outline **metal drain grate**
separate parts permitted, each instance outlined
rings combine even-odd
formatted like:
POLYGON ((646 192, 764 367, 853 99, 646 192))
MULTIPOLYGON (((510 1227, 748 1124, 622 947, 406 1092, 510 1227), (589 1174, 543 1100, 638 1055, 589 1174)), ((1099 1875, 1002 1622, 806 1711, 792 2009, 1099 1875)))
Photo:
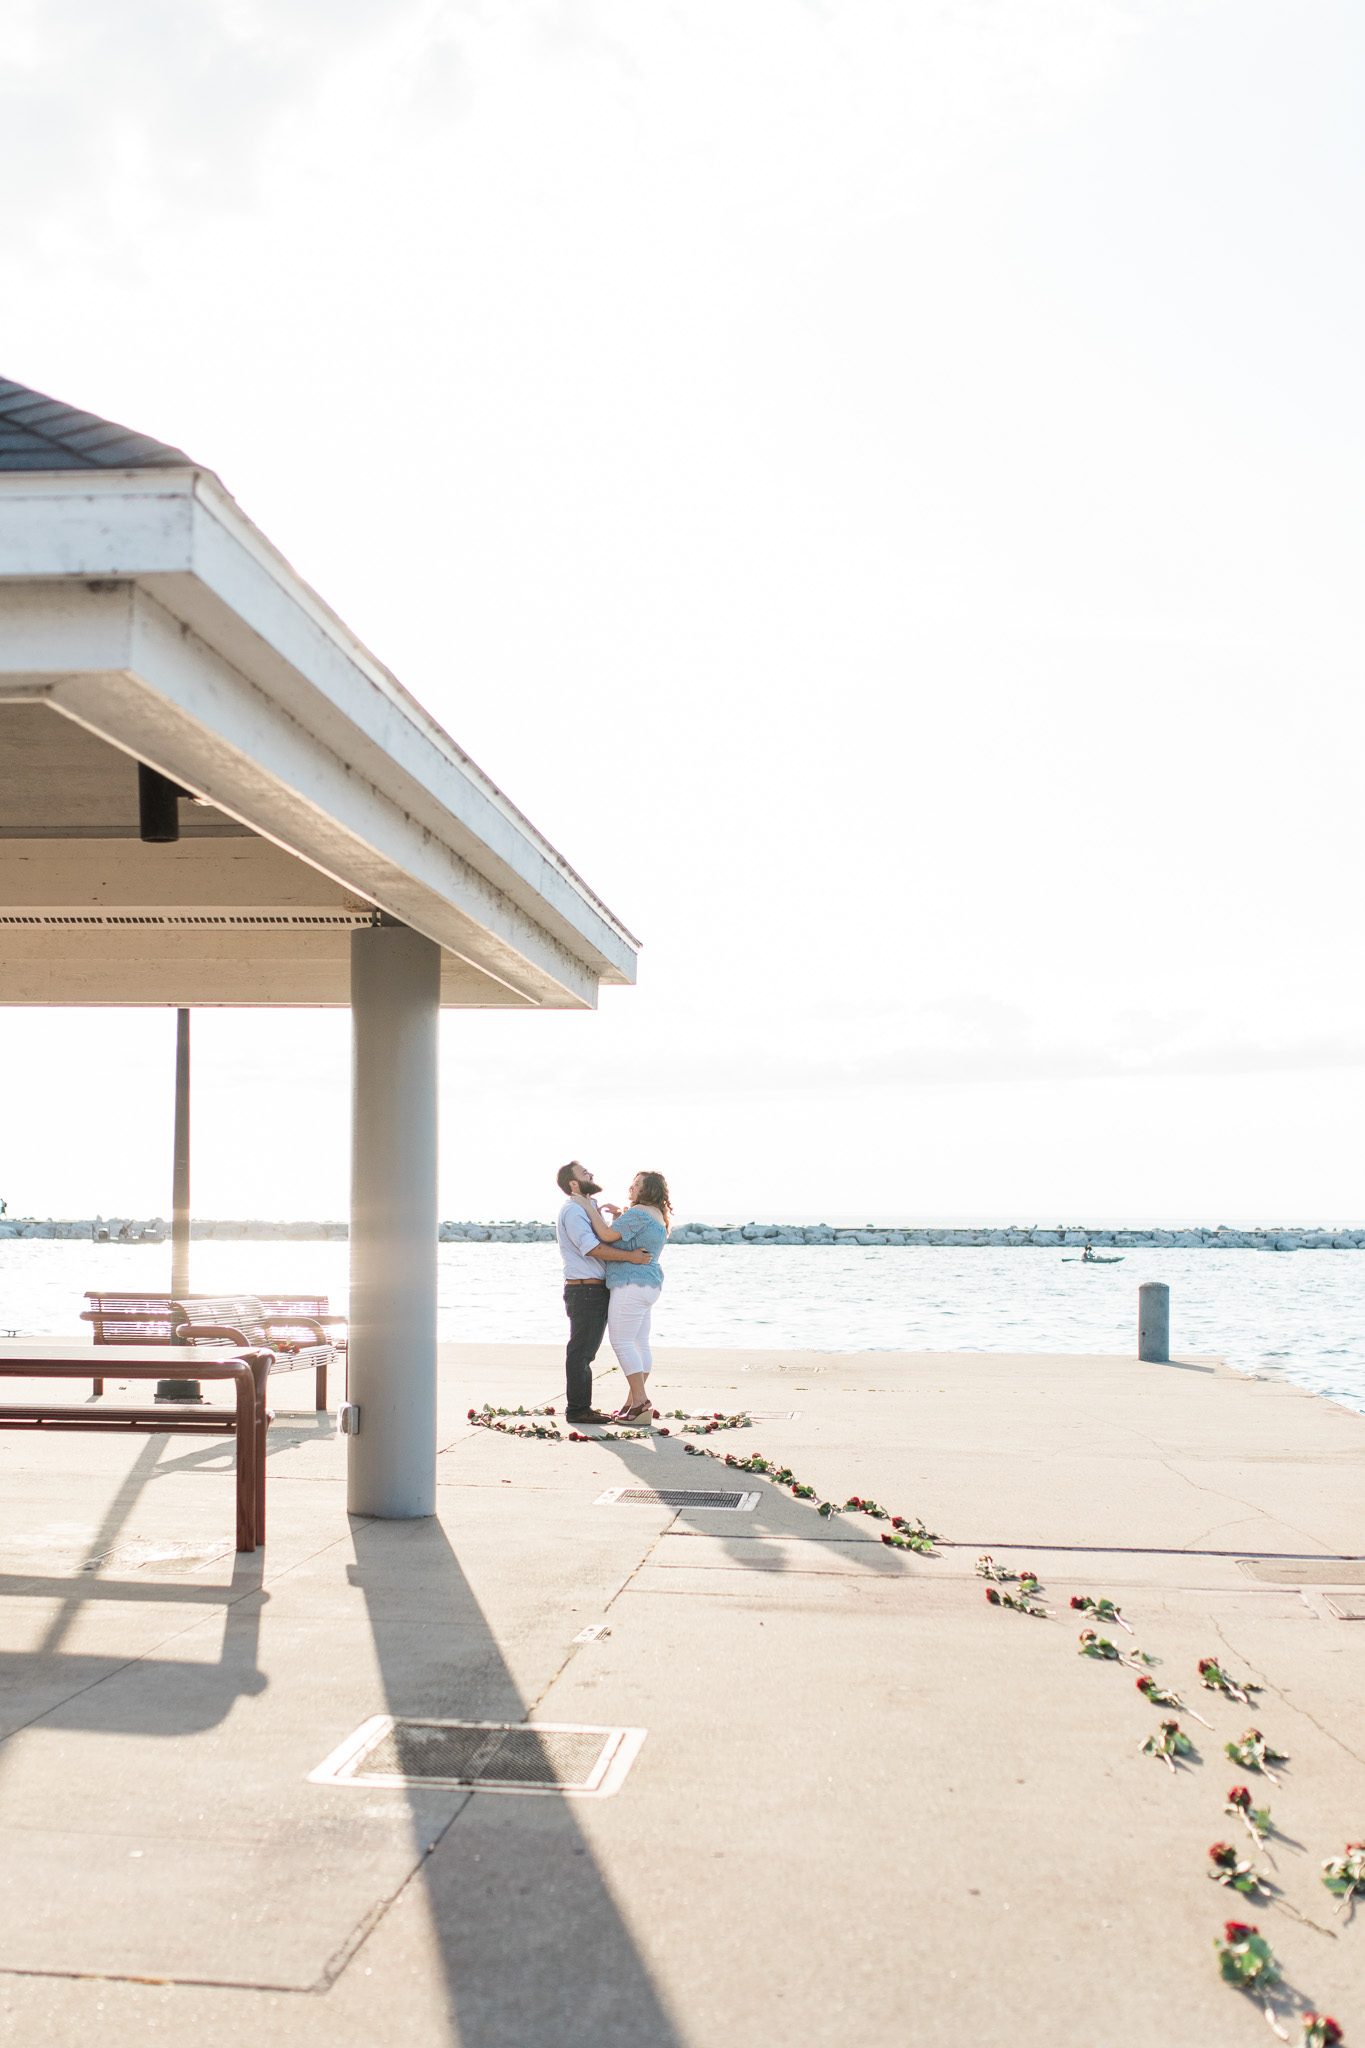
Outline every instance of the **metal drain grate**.
POLYGON ((519 1724, 373 1717, 309 1776, 314 1783, 596 1796, 608 1796, 620 1787, 644 1739, 645 1730, 558 1724, 519 1724))
POLYGON ((557 1787, 565 1782, 580 1786, 590 1781, 605 1745, 601 1731, 543 1734, 523 1727, 488 1731, 476 1728, 446 1727, 398 1722, 376 1743, 363 1761, 367 1774, 419 1781, 440 1780, 459 1783, 493 1782, 557 1787))
POLYGON ((1365 1561, 1354 1559, 1307 1558, 1296 1560, 1239 1559, 1240 1568, 1250 1577, 1263 1583, 1285 1586, 1365 1586, 1365 1561))
POLYGON ((761 1495, 756 1491, 627 1488, 611 1488, 596 1498, 594 1505, 646 1505, 664 1506, 674 1509, 700 1509, 751 1512, 758 1504, 761 1495))

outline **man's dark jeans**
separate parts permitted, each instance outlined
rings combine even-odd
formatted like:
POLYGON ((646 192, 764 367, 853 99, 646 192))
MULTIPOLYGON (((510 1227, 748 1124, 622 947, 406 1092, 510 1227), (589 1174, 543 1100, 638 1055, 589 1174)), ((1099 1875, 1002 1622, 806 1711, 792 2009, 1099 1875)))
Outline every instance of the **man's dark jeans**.
POLYGON ((571 1332, 566 1354, 566 1404, 571 1413, 592 1407, 593 1381, 592 1366, 606 1330, 608 1310, 608 1287, 604 1284, 565 1283, 564 1299, 571 1332))

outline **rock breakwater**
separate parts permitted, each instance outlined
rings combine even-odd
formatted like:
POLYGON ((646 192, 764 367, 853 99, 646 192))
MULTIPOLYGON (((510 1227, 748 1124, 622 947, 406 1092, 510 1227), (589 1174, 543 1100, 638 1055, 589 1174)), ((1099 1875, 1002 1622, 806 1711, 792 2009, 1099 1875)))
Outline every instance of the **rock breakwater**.
POLYGON ((680 1226, 672 1233, 671 1244, 772 1244, 970 1247, 1066 1247, 1081 1250, 1088 1244, 1098 1250, 1163 1247, 1276 1250, 1319 1249, 1365 1249, 1365 1229, 1274 1227, 1238 1230, 1226 1225, 1172 1230, 1159 1227, 1105 1230, 1063 1226, 1012 1226, 1004 1228, 944 1227, 857 1227, 760 1225, 753 1223, 740 1227, 689 1224, 680 1226))
MULTIPOLYGON (((44 1220, 0 1217, 0 1239, 63 1239, 125 1244, 169 1242, 171 1223, 161 1217, 140 1219, 119 1217, 84 1219, 44 1220)), ((347 1241, 349 1227, 343 1222, 195 1221, 191 1225, 191 1240, 240 1240, 347 1241)))
MULTIPOLYGON (((727 1245, 742 1248, 789 1245, 1084 1248, 1088 1243, 1098 1251, 1166 1247, 1279 1251, 1365 1248, 1365 1229, 1279 1226, 1242 1229, 1229 1227, 1090 1229, 1078 1226, 912 1227, 747 1224, 740 1226, 688 1222, 674 1228, 671 1245, 727 1245)), ((66 1239, 127 1244, 167 1242, 171 1228, 164 1218, 27 1219, 0 1217, 0 1239, 66 1239)), ((345 1222, 195 1219, 190 1228, 193 1241, 252 1241, 345 1242, 349 1231, 345 1222)), ((554 1226, 540 1221, 446 1222, 439 1224, 439 1242, 553 1243, 554 1226)))

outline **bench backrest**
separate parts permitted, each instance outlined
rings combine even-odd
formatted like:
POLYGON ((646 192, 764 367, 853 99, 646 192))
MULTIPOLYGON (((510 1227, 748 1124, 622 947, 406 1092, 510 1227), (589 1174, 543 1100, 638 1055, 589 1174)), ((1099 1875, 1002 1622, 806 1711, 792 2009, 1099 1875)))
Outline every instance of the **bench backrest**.
MULTIPOLYGON (((287 1316, 293 1313, 303 1316, 325 1317, 329 1315, 329 1298, 324 1295, 262 1295, 258 1297, 265 1314, 271 1317, 287 1316)), ((283 1338, 306 1344, 317 1343, 316 1333, 305 1323, 296 1327, 274 1324, 275 1339, 283 1338)))
MULTIPOLYGON (((86 1291, 89 1306, 80 1319, 92 1321, 94 1343, 108 1345, 151 1345, 173 1343, 170 1293, 118 1293, 86 1291)), ((329 1298, 324 1295, 288 1295, 192 1297, 196 1320, 240 1322, 239 1314, 225 1312, 249 1305, 253 1323, 263 1314, 273 1316, 296 1314, 322 1316, 329 1314, 329 1298)), ((307 1343, 315 1342, 315 1334, 302 1324, 296 1331, 277 1326, 275 1336, 307 1343)))
POLYGON ((171 1314, 176 1326, 184 1320, 203 1325, 221 1325, 240 1329, 243 1339, 266 1346, 267 1340, 261 1323, 267 1312, 260 1297, 245 1295, 225 1295, 220 1296, 184 1296, 172 1302, 171 1314))
POLYGON ((80 1319, 92 1321, 94 1343, 99 1344, 155 1345, 171 1343, 170 1294, 86 1293, 89 1306, 80 1319))

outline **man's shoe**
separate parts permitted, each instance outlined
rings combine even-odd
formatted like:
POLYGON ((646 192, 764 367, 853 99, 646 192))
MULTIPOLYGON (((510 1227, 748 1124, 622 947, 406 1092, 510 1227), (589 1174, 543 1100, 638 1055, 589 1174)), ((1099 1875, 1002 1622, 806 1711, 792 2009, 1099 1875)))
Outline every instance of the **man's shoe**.
POLYGON ((611 1419, 594 1408, 584 1410, 574 1411, 565 1410, 564 1420, 571 1425, 589 1424, 605 1425, 611 1419))

